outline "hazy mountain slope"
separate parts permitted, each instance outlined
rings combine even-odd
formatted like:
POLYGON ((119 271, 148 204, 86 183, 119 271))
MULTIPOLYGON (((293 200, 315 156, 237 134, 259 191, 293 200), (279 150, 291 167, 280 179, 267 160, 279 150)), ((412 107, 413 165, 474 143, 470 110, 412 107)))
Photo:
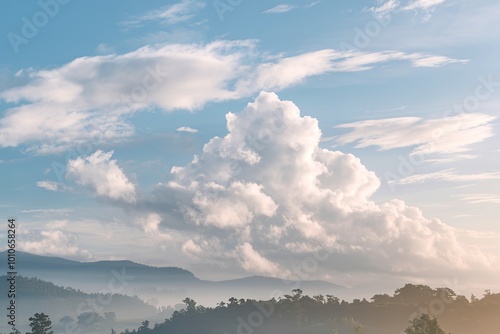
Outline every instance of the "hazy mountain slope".
MULTIPOLYGON (((88 292, 94 292, 104 290, 110 290, 110 286, 114 287, 114 292, 130 295, 137 295, 155 305, 174 305, 181 302, 186 297, 191 297, 206 305, 211 305, 231 297, 268 299, 271 295, 279 291, 283 293, 290 293, 292 289, 299 288, 310 294, 333 294, 346 299, 350 292, 341 286, 322 281, 294 281, 268 277, 256 276, 216 282, 198 279, 194 274, 184 269, 173 267, 153 267, 124 260, 120 261, 81 262, 55 257, 40 256, 22 252, 17 252, 17 270, 19 274, 29 277, 36 277, 63 286, 68 286, 88 292)), ((4 251, 0 256, 6 256, 4 251)))
MULTIPOLYGON (((44 312, 51 317, 55 329, 62 329, 65 323, 60 321, 64 317, 67 324, 80 328, 84 332, 89 331, 99 332, 94 328, 97 323, 103 329, 113 326, 118 327, 120 323, 141 323, 138 319, 149 318, 155 318, 158 313, 157 308, 147 304, 137 297, 132 297, 103 290, 103 293, 87 293, 71 288, 64 288, 36 278, 29 278, 22 276, 17 276, 15 280, 15 295, 16 317, 18 328, 23 328, 29 324, 28 318, 36 313, 44 312)), ((0 276, 0 304, 2 309, 6 310, 10 301, 5 298, 10 287, 7 280, 7 276, 0 276)), ((1 321, 1 330, 6 330, 7 321, 1 321)))

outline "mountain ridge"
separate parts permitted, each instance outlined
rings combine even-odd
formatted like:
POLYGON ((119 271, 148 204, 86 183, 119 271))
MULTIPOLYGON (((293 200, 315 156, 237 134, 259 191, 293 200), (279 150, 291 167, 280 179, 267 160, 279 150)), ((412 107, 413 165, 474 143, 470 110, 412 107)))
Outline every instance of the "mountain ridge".
MULTIPOLYGON (((289 279, 283 279, 271 276, 255 275, 245 276, 237 278, 217 280, 217 281, 198 278, 195 274, 188 270, 177 266, 153 266, 132 261, 127 259, 117 260, 80 261, 72 260, 58 256, 50 256, 40 255, 22 251, 16 251, 18 273, 29 269, 21 267, 24 264, 34 264, 35 262, 39 265, 56 265, 90 267, 114 267, 139 268, 157 271, 170 271, 173 273, 183 274, 204 282, 217 284, 224 283, 231 283, 240 281, 263 280, 268 280, 286 282, 297 282, 289 279)), ((335 283, 321 280, 299 280, 303 282, 313 282, 327 284, 345 289, 345 287, 335 283)), ((6 255, 7 250, 0 252, 1 255, 6 255)))
MULTIPOLYGON (((188 270, 177 267, 155 267, 138 263, 128 260, 107 260, 91 262, 83 262, 71 260, 60 257, 38 255, 19 251, 16 255, 16 269, 19 275, 41 279, 62 286, 68 286, 90 293, 111 287, 116 288, 118 292, 132 296, 136 295, 154 305, 173 306, 187 297, 194 298, 206 305, 214 305, 218 302, 236 295, 246 298, 268 298, 270 294, 279 291, 285 294, 290 293, 292 289, 299 288, 310 294, 333 294, 343 297, 347 296, 348 290, 344 287, 330 282, 315 280, 288 280, 279 278, 254 275, 240 278, 216 281, 200 279, 188 270)), ((0 254, 5 255, 5 251, 0 254)))

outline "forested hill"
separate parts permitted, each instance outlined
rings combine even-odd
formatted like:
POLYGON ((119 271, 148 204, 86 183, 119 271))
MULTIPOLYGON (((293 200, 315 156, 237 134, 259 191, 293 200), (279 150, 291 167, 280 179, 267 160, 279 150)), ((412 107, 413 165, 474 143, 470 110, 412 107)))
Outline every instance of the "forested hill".
MULTIPOLYGON (((65 323, 73 323, 77 325, 81 333, 93 332, 93 327, 99 322, 99 326, 115 327, 119 323, 125 321, 129 324, 135 323, 139 325, 141 321, 130 321, 136 319, 151 318, 158 315, 158 309, 146 303, 137 297, 133 297, 118 293, 112 293, 107 286, 103 286, 100 293, 87 293, 68 287, 61 287, 36 278, 29 278, 22 276, 17 276, 15 282, 15 290, 16 316, 20 329, 27 326, 29 317, 38 312, 43 312, 51 316, 53 328, 58 329, 63 327, 65 323)), ((3 310, 7 310, 7 291, 10 287, 8 286, 7 276, 0 276, 0 304, 3 310)), ((7 321, 2 321, 1 326, 5 325, 7 321)))
MULTIPOLYGON (((186 281, 194 281, 198 280, 192 273, 184 269, 176 267, 153 267, 126 260, 113 261, 80 262, 57 257, 53 257, 37 255, 18 251, 16 254, 16 269, 19 274, 29 277, 37 277, 52 282, 56 282, 71 279, 78 281, 82 278, 92 277, 96 281, 101 278, 107 280, 109 279, 111 270, 114 269, 119 271, 123 269, 131 276, 140 276, 142 280, 147 279, 154 281, 158 278, 163 278, 167 277, 171 280, 186 281)), ((6 251, 0 253, 1 256, 6 256, 6 251)))
POLYGON ((152 325, 146 320, 139 329, 123 333, 146 334, 238 334, 242 333, 253 334, 368 334, 387 334, 402 333, 408 326, 410 320, 422 313, 435 316, 445 333, 460 334, 498 334, 500 327, 500 294, 493 294, 487 291, 481 299, 473 297, 471 301, 447 288, 433 289, 427 286, 407 284, 403 288, 397 289, 393 295, 375 295, 369 300, 355 300, 349 303, 330 295, 316 295, 312 297, 305 295, 298 289, 278 300, 261 301, 232 298, 226 302, 220 302, 217 307, 209 308, 198 306, 194 300, 187 298, 183 301, 186 305, 183 310, 174 312, 171 318, 162 323, 152 325))

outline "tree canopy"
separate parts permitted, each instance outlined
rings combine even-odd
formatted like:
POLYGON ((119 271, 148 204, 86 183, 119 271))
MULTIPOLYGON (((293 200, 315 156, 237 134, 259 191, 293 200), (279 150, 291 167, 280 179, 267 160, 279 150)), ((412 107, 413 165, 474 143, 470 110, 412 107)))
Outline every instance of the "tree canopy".
POLYGON ((34 316, 29 318, 31 330, 31 332, 26 334, 53 334, 53 331, 51 329, 52 323, 48 315, 47 315, 43 313, 35 313, 35 315, 34 316))
POLYGON ((440 327, 438 323, 436 318, 432 318, 427 314, 423 314, 419 317, 415 318, 411 321, 411 325, 405 330, 405 334, 446 334, 440 327))

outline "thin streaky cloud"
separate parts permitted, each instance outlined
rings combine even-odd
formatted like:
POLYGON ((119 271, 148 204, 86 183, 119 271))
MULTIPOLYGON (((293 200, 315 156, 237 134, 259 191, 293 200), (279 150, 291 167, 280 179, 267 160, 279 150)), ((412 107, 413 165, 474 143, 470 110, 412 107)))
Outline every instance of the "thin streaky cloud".
POLYGON ((441 158, 429 159, 428 158, 427 162, 437 163, 435 164, 442 163, 450 163, 459 160, 476 159, 480 157, 478 155, 468 154, 454 154, 456 155, 441 158))
POLYGON ((292 5, 285 4, 281 4, 274 7, 264 11, 263 13, 268 14, 274 14, 285 13, 290 11, 296 8, 296 6, 292 5))
MULTIPOLYGON (((285 4, 281 4, 262 12, 265 14, 279 14, 288 12, 298 8, 298 6, 294 5, 285 4)), ((301 7, 302 9, 306 9, 311 8, 315 6, 321 2, 322 1, 315 1, 301 7)))
POLYGON ((473 174, 456 174, 454 169, 448 169, 446 170, 424 174, 417 174, 406 177, 396 181, 388 181, 392 184, 403 185, 419 183, 422 183, 430 181, 436 181, 459 182, 475 182, 491 180, 500 180, 500 172, 479 173, 473 174))
POLYGON ((385 15, 394 10, 398 8, 400 4, 398 0, 389 0, 385 2, 380 4, 378 7, 375 7, 371 8, 372 11, 378 14, 385 15))
POLYGON ((415 55, 415 59, 413 63, 415 67, 438 67, 446 64, 457 63, 467 63, 468 61, 469 60, 459 59, 451 59, 447 57, 441 56, 433 56, 415 55))
POLYGON ((469 146, 481 142, 494 135, 492 122, 496 119, 490 115, 475 113, 477 114, 465 114, 439 119, 424 119, 420 117, 404 117, 362 121, 339 125, 335 128, 351 129, 348 133, 338 136, 336 142, 340 144, 356 143, 356 148, 362 148, 374 146, 383 151, 397 148, 414 147, 411 154, 425 155, 431 159, 428 155, 437 154, 453 154, 462 153, 470 150, 469 146))
POLYGON ((309 4, 304 6, 304 8, 307 8, 305 9, 313 7, 320 3, 322 1, 315 1, 309 4))
POLYGON ((499 195, 489 194, 468 194, 466 195, 461 196, 462 200, 467 202, 471 204, 481 204, 485 203, 492 204, 500 204, 500 197, 499 195))
POLYGON ((205 7, 205 3, 199 1, 189 0, 183 0, 181 2, 163 7, 149 12, 139 17, 129 19, 129 20, 122 22, 122 25, 127 26, 141 26, 144 21, 158 21, 165 25, 172 25, 187 21, 194 17, 198 11, 205 7))
POLYGON ((428 9, 434 7, 441 4, 445 2, 447 0, 414 0, 407 3, 409 4, 402 8, 405 10, 426 9, 428 9))
POLYGON ((200 132, 198 130, 190 127, 183 126, 178 128, 177 127, 176 131, 181 132, 196 133, 200 132))
POLYGON ((379 0, 379 5, 375 7, 370 8, 371 11, 378 15, 383 16, 388 16, 391 12, 404 11, 420 10, 426 12, 423 20, 424 22, 430 19, 432 13, 436 6, 443 4, 447 0, 413 0, 402 2, 398 0, 379 0))
POLYGON ((72 209, 64 208, 66 209, 35 209, 25 210, 21 210, 22 213, 39 213, 58 214, 63 214, 73 212, 76 210, 72 209))

